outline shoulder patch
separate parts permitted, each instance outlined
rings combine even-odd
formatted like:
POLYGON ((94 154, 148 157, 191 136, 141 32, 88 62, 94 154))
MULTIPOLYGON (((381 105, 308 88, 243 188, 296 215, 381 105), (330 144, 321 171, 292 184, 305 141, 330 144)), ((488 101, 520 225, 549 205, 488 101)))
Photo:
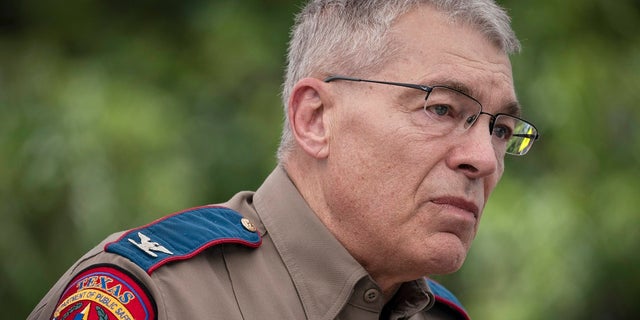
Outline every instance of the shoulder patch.
POLYGON ((97 265, 86 269, 76 276, 67 286, 58 302, 53 315, 53 320, 132 320, 136 319, 147 320, 155 320, 157 314, 155 303, 148 291, 139 281, 126 271, 116 266, 110 265, 97 265))
POLYGON ((462 319, 470 320, 469 316, 465 309, 457 298, 447 289, 442 285, 435 281, 430 279, 426 279, 429 287, 435 296, 436 302, 444 305, 461 316, 464 318, 462 319))
POLYGON ((159 267, 171 261, 189 259, 209 247, 224 243, 235 243, 255 248, 260 246, 262 241, 259 234, 249 220, 244 218, 237 212, 229 208, 214 206, 204 206, 190 209, 173 214, 155 221, 145 226, 127 231, 117 240, 105 245, 105 251, 118 254, 129 259, 150 274, 159 267))

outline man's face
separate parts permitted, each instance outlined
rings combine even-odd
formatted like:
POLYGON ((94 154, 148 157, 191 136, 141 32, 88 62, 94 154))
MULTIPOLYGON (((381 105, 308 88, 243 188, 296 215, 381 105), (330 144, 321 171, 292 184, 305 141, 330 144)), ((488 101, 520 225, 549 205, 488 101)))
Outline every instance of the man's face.
MULTIPOLYGON (((482 114, 475 125, 464 132, 436 135, 425 130, 423 109, 425 93, 418 90, 377 84, 339 81, 328 84, 335 92, 329 128, 330 136, 325 197, 331 217, 330 226, 338 238, 371 274, 383 277, 408 277, 404 281, 429 274, 449 273, 457 270, 464 260, 477 231, 483 208, 504 171, 503 155, 494 148, 488 127, 489 117, 482 114)), ((470 27, 451 23, 445 17, 429 8, 421 8, 401 17, 393 28, 394 35, 403 48, 400 54, 378 74, 366 76, 370 79, 431 85, 459 84, 469 88, 471 95, 483 104, 483 111, 495 114, 516 102, 509 59, 482 35, 470 27)))

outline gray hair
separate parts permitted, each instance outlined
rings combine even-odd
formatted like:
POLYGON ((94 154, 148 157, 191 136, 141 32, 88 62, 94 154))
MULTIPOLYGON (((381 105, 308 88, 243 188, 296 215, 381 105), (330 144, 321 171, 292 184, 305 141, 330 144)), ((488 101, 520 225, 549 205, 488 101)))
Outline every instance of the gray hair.
POLYGON ((478 28, 486 37, 507 54, 520 52, 520 44, 511 27, 509 15, 492 0, 311 0, 296 17, 295 23, 292 29, 288 52, 288 61, 282 95, 285 119, 277 156, 280 163, 284 162, 286 155, 294 148, 295 142, 289 124, 287 106, 291 91, 296 83, 304 77, 317 77, 321 78, 333 73, 350 75, 356 73, 360 76, 377 71, 388 62, 401 47, 393 43, 388 31, 399 17, 419 5, 430 5, 457 22, 469 24, 478 28))

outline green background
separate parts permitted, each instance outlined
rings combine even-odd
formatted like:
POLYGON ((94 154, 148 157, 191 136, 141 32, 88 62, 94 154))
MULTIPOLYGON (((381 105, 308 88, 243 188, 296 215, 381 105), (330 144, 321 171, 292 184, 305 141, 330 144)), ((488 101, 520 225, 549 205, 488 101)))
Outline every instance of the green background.
MULTIPOLYGON (((57 278, 82 254, 113 231, 130 228, 184 208, 223 201, 238 190, 254 190, 273 168, 282 118, 279 95, 288 31, 301 1, 157 1, 91 0, 44 1, 0 1, 0 309, 5 319, 24 319, 57 278)), ((475 319, 630 319, 640 314, 640 234, 639 230, 640 182, 640 5, 637 0, 522 1, 506 0, 499 2, 508 8, 525 51, 513 58, 516 86, 526 117, 537 125, 543 136, 526 157, 508 159, 506 174, 486 209, 480 232, 464 267, 456 274, 437 278, 456 292, 475 319)))

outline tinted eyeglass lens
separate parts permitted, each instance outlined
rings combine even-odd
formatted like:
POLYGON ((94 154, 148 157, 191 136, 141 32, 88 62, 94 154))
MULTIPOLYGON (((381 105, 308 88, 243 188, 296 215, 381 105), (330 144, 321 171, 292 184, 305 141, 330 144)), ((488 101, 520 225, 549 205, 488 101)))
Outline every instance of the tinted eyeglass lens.
MULTIPOLYGON (((506 121, 512 124, 513 131, 506 145, 506 153, 514 155, 523 155, 527 153, 533 144, 538 134, 536 129, 532 125, 525 121, 517 118, 506 115, 499 115, 496 120, 496 123, 501 123, 506 121)), ((497 129, 494 125, 494 136, 497 129)))

